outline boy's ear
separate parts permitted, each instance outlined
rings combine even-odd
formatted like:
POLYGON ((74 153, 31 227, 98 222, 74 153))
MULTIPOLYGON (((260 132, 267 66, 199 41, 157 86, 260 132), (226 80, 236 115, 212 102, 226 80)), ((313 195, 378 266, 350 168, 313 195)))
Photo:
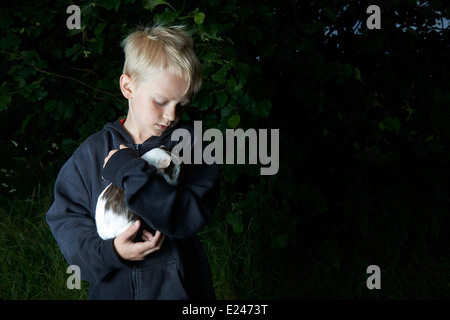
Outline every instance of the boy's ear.
POLYGON ((122 93, 125 98, 130 99, 132 98, 132 81, 130 76, 126 74, 122 74, 120 78, 120 88, 122 93))

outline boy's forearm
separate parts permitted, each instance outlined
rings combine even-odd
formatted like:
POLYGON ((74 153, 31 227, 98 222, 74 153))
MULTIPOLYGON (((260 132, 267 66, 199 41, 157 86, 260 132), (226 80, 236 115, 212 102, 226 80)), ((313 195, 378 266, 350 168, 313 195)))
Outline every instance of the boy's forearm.
POLYGON ((110 158, 103 170, 103 177, 117 186, 126 190, 126 203, 128 207, 139 215, 149 226, 169 236, 180 238, 187 238, 192 236, 209 221, 218 200, 219 170, 217 165, 186 165, 182 168, 185 179, 181 179, 179 186, 171 186, 161 179, 156 179, 156 168, 147 164, 145 160, 140 159, 132 149, 120 149, 110 158))
MULTIPOLYGON (((142 170, 146 166, 147 162, 139 157, 133 149, 128 148, 124 148, 119 150, 113 154, 106 164, 103 170, 103 178, 109 181, 118 187, 124 189, 124 179, 130 171, 142 170)), ((154 171, 156 172, 156 168, 154 171)))

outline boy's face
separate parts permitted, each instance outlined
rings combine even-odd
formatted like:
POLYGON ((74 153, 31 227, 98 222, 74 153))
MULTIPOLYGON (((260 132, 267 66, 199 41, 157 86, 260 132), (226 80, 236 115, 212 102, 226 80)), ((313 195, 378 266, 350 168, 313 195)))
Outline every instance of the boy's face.
POLYGON ((128 75, 123 74, 120 79, 120 84, 122 92, 129 101, 129 110, 125 126, 134 136, 138 135, 144 140, 154 135, 159 136, 163 134, 166 130, 176 125, 179 121, 182 114, 182 107, 189 103, 189 97, 185 95, 189 84, 186 80, 167 71, 163 71, 142 82, 135 84, 128 75))

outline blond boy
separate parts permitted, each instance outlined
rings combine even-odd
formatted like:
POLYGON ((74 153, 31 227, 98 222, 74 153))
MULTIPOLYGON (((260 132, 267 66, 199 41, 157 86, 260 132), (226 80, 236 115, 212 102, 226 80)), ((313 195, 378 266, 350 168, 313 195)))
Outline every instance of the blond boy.
POLYGON ((219 170, 216 164, 210 165, 202 164, 184 165, 177 186, 169 185, 156 174, 156 169, 139 156, 162 145, 171 150, 178 141, 171 141, 171 133, 178 128, 185 128, 193 135, 192 125, 179 122, 184 107, 201 87, 202 79, 201 66, 193 50, 192 38, 180 27, 168 27, 157 26, 150 28, 140 28, 128 36, 123 42, 125 61, 123 72, 120 78, 120 88, 129 105, 129 110, 126 118, 106 125, 103 130, 90 136, 74 153, 61 169, 55 184, 55 200, 47 215, 47 221, 68 263, 79 266, 82 279, 89 282, 89 299, 215 299, 211 280, 209 266, 196 235, 197 231, 208 222, 218 201, 219 191, 219 170), (125 190, 125 204, 140 216, 140 220, 114 239, 102 240, 97 233, 95 222, 95 209, 98 196, 110 182, 125 190))

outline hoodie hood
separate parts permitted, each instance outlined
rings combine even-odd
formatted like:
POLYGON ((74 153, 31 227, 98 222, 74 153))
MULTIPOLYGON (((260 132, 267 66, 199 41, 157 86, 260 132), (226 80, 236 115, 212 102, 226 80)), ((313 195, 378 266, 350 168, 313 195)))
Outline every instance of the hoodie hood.
POLYGON ((171 138, 173 131, 179 128, 184 128, 191 132, 192 132, 193 124, 186 122, 180 122, 175 126, 167 130, 160 136, 152 136, 145 141, 141 144, 135 144, 131 136, 128 132, 123 125, 126 118, 110 123, 106 124, 103 129, 107 131, 112 135, 114 148, 119 149, 121 144, 122 144, 130 148, 134 148, 138 150, 140 155, 154 148, 164 145, 169 151, 172 150, 175 145, 179 143, 179 141, 172 141, 171 138))

